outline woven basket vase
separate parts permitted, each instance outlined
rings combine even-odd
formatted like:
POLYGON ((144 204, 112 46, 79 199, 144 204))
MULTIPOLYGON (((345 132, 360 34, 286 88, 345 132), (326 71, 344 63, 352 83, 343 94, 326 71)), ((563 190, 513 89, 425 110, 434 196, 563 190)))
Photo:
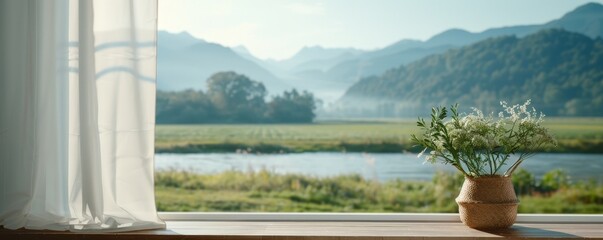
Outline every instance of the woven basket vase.
POLYGON ((517 209, 519 202, 514 191, 513 185, 510 177, 492 176, 475 178, 466 177, 459 195, 456 199, 459 209, 460 218, 464 224, 471 228, 482 229, 491 229, 508 228, 514 224, 517 214, 517 209))

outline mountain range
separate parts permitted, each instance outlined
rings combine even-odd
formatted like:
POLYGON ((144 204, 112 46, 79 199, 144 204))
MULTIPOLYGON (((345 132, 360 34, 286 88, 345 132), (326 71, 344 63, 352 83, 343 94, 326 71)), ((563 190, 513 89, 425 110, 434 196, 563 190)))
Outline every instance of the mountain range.
POLYGON ((515 105, 531 99, 534 106, 548 115, 577 116, 603 116, 603 40, 599 38, 593 39, 581 34, 558 29, 548 29, 524 37, 508 36, 487 39, 468 46, 427 57, 409 64, 392 69, 381 75, 364 78, 349 89, 341 100, 343 107, 353 114, 379 109, 387 111, 394 116, 415 116, 427 113, 432 106, 443 106, 459 103, 467 110, 470 105, 489 112, 499 109, 499 101, 504 100, 515 105))
POLYGON ((404 39, 382 49, 367 52, 349 60, 341 62, 325 72, 312 76, 325 81, 334 81, 343 83, 346 89, 363 77, 384 73, 385 70, 403 65, 433 54, 442 53, 450 49, 465 46, 483 40, 494 37, 510 35, 521 37, 537 32, 544 29, 559 28, 584 34, 592 38, 603 36, 603 5, 596 3, 590 3, 579 7, 558 19, 539 25, 528 25, 493 28, 481 32, 473 33, 460 29, 450 29, 434 36, 426 41, 420 41, 404 39))
POLYGON ((228 47, 198 39, 185 32, 177 34, 172 34, 161 30, 158 34, 158 47, 157 52, 158 56, 157 85, 160 90, 174 91, 188 89, 206 89, 206 81, 212 74, 222 71, 233 71, 242 73, 252 78, 263 82, 269 91, 275 93, 291 88, 292 87, 278 78, 272 73, 253 61, 243 57, 228 47))
POLYGON ((218 71, 235 71, 248 76, 252 79, 263 82, 272 95, 293 87, 310 91, 327 102, 336 102, 352 85, 369 76, 378 76, 391 69, 406 65, 429 56, 440 54, 485 40, 502 36, 513 36, 521 38, 545 29, 560 28, 570 32, 580 33, 591 38, 603 37, 603 5, 596 3, 589 3, 579 7, 555 20, 543 24, 500 27, 474 33, 459 29, 451 29, 436 35, 425 41, 404 39, 383 48, 370 51, 366 51, 350 48, 325 48, 320 46, 304 47, 290 59, 280 61, 258 59, 242 46, 231 48, 197 39, 186 33, 175 34, 159 31, 158 40, 158 88, 164 90, 180 90, 188 88, 204 89, 205 81, 210 75, 218 71))

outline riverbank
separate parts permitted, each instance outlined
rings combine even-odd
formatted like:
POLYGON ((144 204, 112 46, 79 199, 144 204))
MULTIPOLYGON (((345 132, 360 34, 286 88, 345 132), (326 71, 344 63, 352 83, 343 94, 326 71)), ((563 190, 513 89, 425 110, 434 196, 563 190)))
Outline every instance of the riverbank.
MULTIPOLYGON (((197 144, 189 143, 181 145, 166 145, 156 146, 155 153, 179 153, 183 154, 192 153, 235 153, 239 152, 271 154, 286 153, 325 152, 350 152, 383 153, 397 153, 406 152, 417 153, 422 150, 409 143, 396 143, 392 142, 370 143, 346 143, 346 142, 322 144, 316 144, 309 142, 288 145, 270 144, 261 143, 257 144, 231 143, 213 143, 197 144)), ((603 141, 599 140, 587 140, 572 139, 568 140, 560 140, 558 145, 555 149, 550 147, 541 149, 540 152, 545 153, 603 153, 603 141)))
MULTIPOLYGON (((265 170, 256 172, 229 171, 217 174, 196 174, 188 172, 170 171, 156 171, 155 182, 156 203, 158 211, 281 212, 446 212, 450 213, 458 211, 454 198, 456 197, 464 178, 455 174, 440 172, 435 175, 431 181, 407 181, 395 180, 380 182, 365 179, 357 175, 346 175, 323 178, 292 174, 277 174, 265 170)), ((571 182, 570 178, 562 172, 556 171, 540 176, 538 182, 529 172, 521 171, 514 176, 514 183, 521 202, 519 209, 519 213, 603 213, 603 186, 593 182, 571 182)))
MULTIPOLYGON (((396 153, 405 152, 418 152, 422 149, 414 147, 410 140, 410 135, 418 132, 415 121, 409 121, 341 122, 320 122, 312 124, 216 124, 194 125, 156 125, 156 153, 230 153, 239 152, 262 153, 338 152, 396 153)), ((603 153, 603 118, 550 118, 544 123, 558 139, 559 145, 555 148, 543 148, 541 152, 570 153, 603 153)))

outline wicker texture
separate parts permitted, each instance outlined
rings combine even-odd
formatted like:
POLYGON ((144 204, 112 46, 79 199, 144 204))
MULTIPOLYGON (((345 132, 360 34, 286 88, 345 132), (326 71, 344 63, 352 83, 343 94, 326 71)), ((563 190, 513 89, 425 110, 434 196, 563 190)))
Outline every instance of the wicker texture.
POLYGON ((456 200, 459 206, 460 217, 463 223, 471 228, 482 229, 507 228, 514 224, 517 214, 518 201, 510 177, 484 177, 474 178, 466 177, 459 195, 456 200))

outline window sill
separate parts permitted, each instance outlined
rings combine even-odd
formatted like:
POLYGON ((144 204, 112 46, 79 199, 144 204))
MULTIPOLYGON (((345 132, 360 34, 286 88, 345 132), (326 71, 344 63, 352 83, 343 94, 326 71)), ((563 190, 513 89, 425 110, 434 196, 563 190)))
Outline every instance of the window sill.
MULTIPOLYGON (((343 220, 338 221, 330 220, 290 220, 286 221, 248 220, 193 220, 167 220, 167 228, 163 230, 154 230, 120 233, 78 233, 43 231, 19 230, 15 231, 0 229, 0 239, 106 239, 210 239, 347 239, 345 238, 362 239, 491 239, 505 237, 513 239, 537 239, 560 238, 566 239, 577 238, 603 239, 603 222, 539 222, 526 220, 520 221, 511 228, 503 230, 483 231, 468 228, 458 221, 439 221, 436 216, 435 221, 428 221, 426 216, 424 220, 409 221, 343 220)), ((520 215, 519 219, 528 217, 541 217, 541 215, 520 215)), ((454 217, 456 214, 442 214, 446 217, 454 217)), ((348 214, 323 214, 334 216, 348 214)), ((425 216, 425 214, 411 214, 415 216, 425 216)), ((432 217, 440 214, 426 214, 432 217)), ((592 215, 592 217, 601 217, 601 215, 592 215)), ((549 215, 548 219, 555 219, 549 215)), ((306 214, 292 214, 296 215, 308 215, 306 214)))
MULTIPOLYGON (((269 221, 340 221, 351 222, 355 221, 366 222, 389 222, 393 221, 414 222, 461 222, 458 213, 269 213, 247 212, 159 212, 160 218, 166 221, 269 221)), ((603 214, 518 214, 516 222, 521 223, 603 223, 603 214)))
POLYGON ((503 237, 514 239, 541 239, 558 238, 569 239, 576 238, 603 239, 603 224, 569 223, 516 223, 512 228, 503 230, 485 231, 471 229, 458 222, 316 222, 302 222, 298 221, 282 222, 232 222, 220 221, 216 222, 196 221, 168 221, 166 230, 154 230, 120 233, 80 233, 24 230, 8 230, 0 229, 0 239, 234 239, 254 240, 269 239, 286 239, 290 240, 303 239, 343 239, 352 238, 357 240, 414 239, 497 239, 503 237))

